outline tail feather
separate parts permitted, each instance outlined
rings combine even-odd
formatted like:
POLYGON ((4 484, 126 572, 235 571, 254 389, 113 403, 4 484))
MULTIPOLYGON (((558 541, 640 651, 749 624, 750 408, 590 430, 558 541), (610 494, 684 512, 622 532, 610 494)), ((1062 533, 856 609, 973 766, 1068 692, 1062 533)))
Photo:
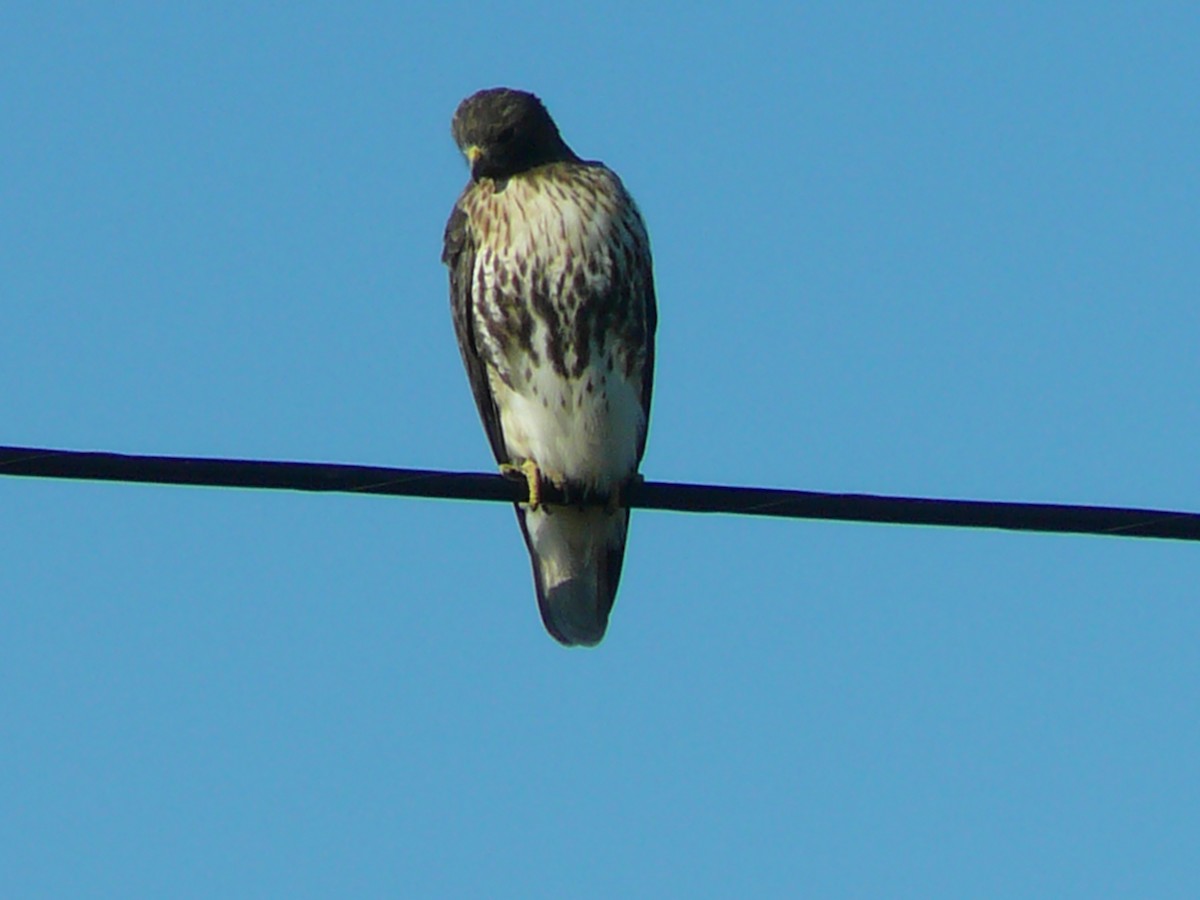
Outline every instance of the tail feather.
POLYGON ((629 511, 625 509, 546 507, 532 510, 518 505, 517 515, 531 559, 539 608, 546 630, 563 645, 595 646, 603 639, 619 583, 629 521, 629 511))

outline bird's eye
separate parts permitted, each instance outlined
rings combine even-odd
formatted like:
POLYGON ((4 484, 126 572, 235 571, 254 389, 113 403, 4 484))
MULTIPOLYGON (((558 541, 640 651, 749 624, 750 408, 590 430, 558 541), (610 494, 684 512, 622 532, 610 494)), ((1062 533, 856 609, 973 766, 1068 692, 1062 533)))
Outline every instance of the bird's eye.
POLYGON ((505 128, 498 134, 497 139, 499 143, 508 143, 514 138, 516 131, 514 126, 510 125, 505 128))

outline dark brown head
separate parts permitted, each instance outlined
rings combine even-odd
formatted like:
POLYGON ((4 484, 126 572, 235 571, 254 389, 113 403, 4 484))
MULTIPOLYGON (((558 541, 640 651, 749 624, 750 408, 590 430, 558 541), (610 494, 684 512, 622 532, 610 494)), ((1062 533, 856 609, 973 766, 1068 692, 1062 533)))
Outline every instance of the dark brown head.
POLYGON ((452 122, 452 136, 469 162, 473 179, 488 178, 504 179, 547 163, 578 160, 562 139, 555 124, 539 99, 531 93, 505 88, 494 88, 480 91, 463 100, 456 110, 452 122))

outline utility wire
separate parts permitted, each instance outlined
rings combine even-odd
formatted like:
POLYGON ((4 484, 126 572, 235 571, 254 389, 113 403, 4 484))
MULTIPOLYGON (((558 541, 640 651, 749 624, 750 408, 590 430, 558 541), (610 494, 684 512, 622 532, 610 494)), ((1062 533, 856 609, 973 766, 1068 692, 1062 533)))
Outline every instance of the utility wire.
MULTIPOLYGON (((622 491, 621 502, 632 508, 866 522, 1071 533, 1200 541, 1200 514, 1133 508, 918 498, 639 481, 622 491)), ((165 484, 371 494, 449 499, 521 502, 528 500, 526 482, 496 475, 339 464, 152 456, 0 446, 0 475, 165 484)), ((552 505, 565 500, 560 492, 548 484, 542 492, 542 502, 552 505)))

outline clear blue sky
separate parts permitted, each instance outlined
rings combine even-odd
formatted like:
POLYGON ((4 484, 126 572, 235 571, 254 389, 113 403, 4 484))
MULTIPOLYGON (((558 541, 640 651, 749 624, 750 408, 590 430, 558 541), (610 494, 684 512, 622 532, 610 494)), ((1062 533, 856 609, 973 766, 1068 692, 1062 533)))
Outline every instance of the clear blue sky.
MULTIPOLYGON (((818 489, 1200 509, 1200 115, 1200 11, 1194 3, 766 4, 445 4, 399 4, 17 4, 0 20, 0 442, 128 452, 317 460, 476 470, 492 466, 453 340, 440 249, 443 222, 467 174, 447 132, 454 105, 474 89, 505 83, 541 93, 575 150, 613 165, 641 204, 654 242, 661 325, 647 477, 818 489)), ((1200 547, 1165 542, 636 513, 621 591, 606 642, 594 651, 564 651, 542 631, 513 513, 498 505, 0 479, 0 896, 473 896, 1168 897, 1200 893, 1200 547)))

